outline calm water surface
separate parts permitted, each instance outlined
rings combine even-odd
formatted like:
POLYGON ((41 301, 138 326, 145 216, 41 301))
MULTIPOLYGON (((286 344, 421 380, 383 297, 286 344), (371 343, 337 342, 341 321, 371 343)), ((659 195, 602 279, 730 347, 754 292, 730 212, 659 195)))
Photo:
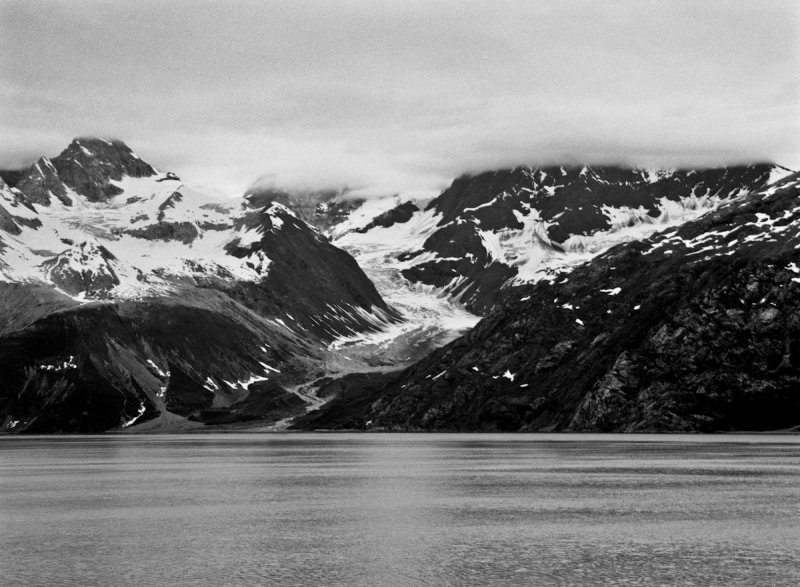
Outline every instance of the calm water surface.
POLYGON ((283 584, 374 585, 566 584, 800 585, 800 440, 796 437, 567 436, 537 435, 246 434, 212 435, 0 438, 0 585, 110 585, 283 584))

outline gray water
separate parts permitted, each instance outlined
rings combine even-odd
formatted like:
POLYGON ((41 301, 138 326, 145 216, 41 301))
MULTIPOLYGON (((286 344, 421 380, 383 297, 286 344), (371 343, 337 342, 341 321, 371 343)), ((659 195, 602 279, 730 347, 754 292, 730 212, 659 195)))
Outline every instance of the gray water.
POLYGON ((210 435, 0 438, 0 585, 56 585, 324 584, 333 585, 623 584, 738 585, 800 585, 800 438, 777 437, 317 434, 210 435))

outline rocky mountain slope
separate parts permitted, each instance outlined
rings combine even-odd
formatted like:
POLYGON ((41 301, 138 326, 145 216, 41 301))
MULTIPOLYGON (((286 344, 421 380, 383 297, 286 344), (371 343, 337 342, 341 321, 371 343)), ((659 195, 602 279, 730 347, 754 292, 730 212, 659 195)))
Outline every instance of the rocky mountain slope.
POLYGON ((691 220, 735 197, 761 187, 789 171, 778 166, 761 164, 726 168, 691 170, 653 170, 611 167, 521 167, 461 177, 422 210, 415 210, 414 204, 388 199, 383 210, 371 201, 365 208, 373 212, 353 215, 330 231, 336 244, 352 252, 369 273, 368 261, 359 257, 359 251, 386 250, 383 263, 392 267, 405 281, 421 290, 426 287, 461 303, 474 313, 485 314, 504 287, 551 278, 561 268, 585 261, 614 244, 645 237, 654 232, 691 220))
MULTIPOLYGON (((406 370, 386 378, 353 378, 339 381, 340 395, 329 404, 300 422, 299 427, 416 430, 532 430, 667 431, 772 430, 800 425, 800 178, 796 174, 742 196, 740 188, 719 188, 725 173, 714 181, 705 179, 706 191, 690 190, 687 197, 725 197, 731 200, 697 219, 639 240, 617 245, 588 262, 548 273, 548 278, 504 289, 496 306, 473 330, 406 370)), ((581 216, 542 234, 563 244, 576 233, 602 229, 581 216)), ((769 174, 767 169, 748 168, 735 171, 760 184, 769 174)), ((443 220, 455 218, 444 200, 428 208, 439 212, 443 220)), ((497 221, 494 216, 480 217, 479 231, 497 221)), ((600 222, 607 214, 592 213, 591 217, 600 222)), ((648 216, 657 209, 641 204, 648 216)), ((631 209, 632 201, 618 203, 631 209)))
POLYGON ((294 385, 323 374, 329 343, 343 336, 378 331, 400 320, 399 314, 388 306, 352 258, 283 205, 255 198, 236 201, 187 183, 171 173, 161 173, 120 142, 81 137, 54 159, 40 158, 12 187, 0 182, 0 418, 3 430, 35 432, 107 430, 155 419, 165 424, 254 418, 258 407, 275 406, 282 415, 288 406, 305 406, 313 400, 291 391, 294 385), (251 388, 256 381, 274 382, 251 388))

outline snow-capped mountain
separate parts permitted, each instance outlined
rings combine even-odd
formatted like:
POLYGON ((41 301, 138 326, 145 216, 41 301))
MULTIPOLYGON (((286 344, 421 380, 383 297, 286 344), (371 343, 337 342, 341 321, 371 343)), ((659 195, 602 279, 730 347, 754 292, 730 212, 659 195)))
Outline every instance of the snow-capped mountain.
POLYGON ((767 164, 725 168, 693 170, 659 170, 610 167, 553 167, 539 168, 521 167, 461 177, 422 210, 415 210, 414 204, 392 199, 368 203, 330 231, 337 245, 350 251, 370 275, 370 259, 360 256, 362 251, 373 258, 377 248, 386 252, 380 263, 390 266, 409 283, 427 287, 460 302, 475 313, 485 313, 503 288, 516 284, 548 279, 565 267, 579 264, 617 243, 644 238, 657 231, 691 220, 731 199, 772 182, 791 171, 778 166, 767 164))
POLYGON ((342 379, 339 397, 300 423, 302 427, 383 429, 478 430, 714 431, 719 430, 771 430, 799 426, 800 420, 800 174, 792 174, 767 186, 734 198, 699 218, 640 240, 619 244, 583 264, 552 273, 549 278, 504 289, 495 307, 474 329, 403 372, 383 378, 342 379))
POLYGON ((283 205, 269 201, 234 200, 183 181, 171 173, 159 173, 121 142, 98 139, 76 139, 65 151, 51 161, 41 157, 13 189, 3 186, 0 213, 8 227, 1 235, 3 251, 0 255, 0 281, 49 283, 78 302, 100 298, 121 300, 176 293, 186 286, 227 288, 230 283, 270 284, 272 292, 278 287, 297 291, 291 282, 297 273, 312 273, 320 286, 290 303, 303 304, 327 287, 337 295, 332 298, 343 306, 359 307, 370 317, 352 316, 345 312, 316 307, 308 314, 329 314, 326 319, 332 337, 370 321, 382 320, 388 309, 349 257, 329 245, 326 238, 283 205), (357 276, 357 286, 347 281, 357 276))
POLYGON ((388 306, 351 257, 280 203, 250 199, 233 200, 155 169, 119 141, 80 137, 54 159, 40 158, 13 187, 0 183, 0 367, 0 408, 4 429, 13 431, 102 430, 155 418, 164 423, 189 418, 205 421, 235 420, 240 413, 255 416, 247 401, 263 406, 306 405, 314 401, 286 389, 327 373, 328 345, 339 338, 378 331, 401 320, 399 314, 388 306), (259 380, 270 380, 259 388, 268 397, 254 400, 247 386, 259 380))

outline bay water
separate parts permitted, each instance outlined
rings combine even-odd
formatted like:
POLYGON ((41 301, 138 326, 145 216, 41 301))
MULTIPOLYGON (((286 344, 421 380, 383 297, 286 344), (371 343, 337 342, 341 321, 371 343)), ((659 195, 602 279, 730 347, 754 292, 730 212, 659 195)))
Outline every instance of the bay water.
POLYGON ((253 433, 200 435, 0 437, 0 585, 564 585, 800 585, 800 438, 793 436, 568 435, 253 433))

